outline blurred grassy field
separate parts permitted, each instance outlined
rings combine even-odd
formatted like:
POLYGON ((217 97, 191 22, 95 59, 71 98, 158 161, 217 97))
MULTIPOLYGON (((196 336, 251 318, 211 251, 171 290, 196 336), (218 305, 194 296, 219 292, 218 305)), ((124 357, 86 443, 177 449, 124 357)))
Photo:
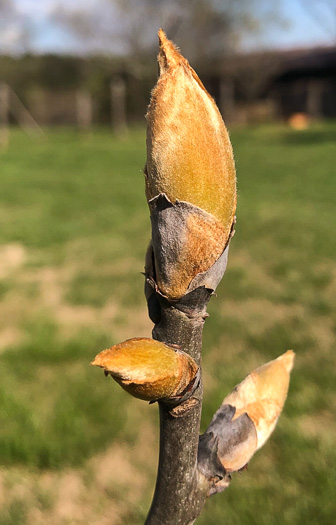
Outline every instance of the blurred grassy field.
MULTIPOLYGON (((151 335, 143 293, 143 259, 150 232, 142 172, 145 159, 144 129, 131 131, 125 139, 114 138, 104 129, 85 139, 70 131, 51 131, 42 142, 35 142, 13 130, 9 149, 0 155, 0 525, 42 524, 141 525, 146 515, 155 481, 158 446, 157 408, 129 397, 116 384, 88 364, 99 350, 130 337, 151 335)), ((336 272, 335 263, 336 125, 332 123, 297 132, 278 126, 233 130, 231 134, 236 158, 239 188, 236 236, 231 244, 228 270, 218 290, 218 297, 211 300, 204 336, 205 399, 202 426, 204 430, 223 397, 253 368, 291 348, 298 353, 288 400, 274 435, 250 463, 248 471, 235 475, 229 490, 209 500, 198 524, 298 525, 304 523, 333 524, 335 520, 336 465, 336 383, 335 340, 336 272)))

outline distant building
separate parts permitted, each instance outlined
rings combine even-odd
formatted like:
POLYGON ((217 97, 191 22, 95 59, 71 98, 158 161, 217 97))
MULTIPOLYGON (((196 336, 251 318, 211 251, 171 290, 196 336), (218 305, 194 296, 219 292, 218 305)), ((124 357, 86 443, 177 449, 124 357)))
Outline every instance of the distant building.
POLYGON ((336 47, 332 48, 307 50, 306 52, 302 51, 293 51, 285 56, 282 68, 273 81, 273 91, 277 97, 279 110, 283 116, 287 117, 294 113, 305 113, 314 118, 336 118, 336 47))
POLYGON ((287 119, 294 114, 301 113, 313 118, 336 118, 336 45, 335 47, 254 53, 229 58, 224 62, 208 65, 199 71, 208 89, 214 96, 226 120, 239 121, 263 120, 278 118, 287 119))
MULTIPOLYGON (((86 130, 92 125, 107 125, 112 123, 114 129, 125 128, 127 123, 136 122, 146 123, 144 118, 151 90, 157 80, 155 58, 142 57, 142 62, 134 64, 131 59, 111 57, 76 57, 49 55, 42 56, 26 55, 19 57, 0 56, 0 85, 8 84, 13 92, 8 103, 10 122, 18 121, 23 104, 40 126, 74 125, 86 130)), ((332 47, 283 51, 271 51, 232 56, 204 64, 193 64, 204 84, 216 101, 227 123, 244 123, 283 120, 294 122, 296 126, 303 126, 312 119, 336 118, 336 46, 332 47)))

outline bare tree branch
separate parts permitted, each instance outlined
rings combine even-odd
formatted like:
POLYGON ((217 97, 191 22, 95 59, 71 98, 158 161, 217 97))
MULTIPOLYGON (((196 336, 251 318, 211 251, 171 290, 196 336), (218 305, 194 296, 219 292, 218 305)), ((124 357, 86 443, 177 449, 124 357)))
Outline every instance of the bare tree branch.
POLYGON ((310 0, 308 1, 300 0, 301 7, 319 27, 335 41, 336 39, 336 4, 334 0, 310 0))

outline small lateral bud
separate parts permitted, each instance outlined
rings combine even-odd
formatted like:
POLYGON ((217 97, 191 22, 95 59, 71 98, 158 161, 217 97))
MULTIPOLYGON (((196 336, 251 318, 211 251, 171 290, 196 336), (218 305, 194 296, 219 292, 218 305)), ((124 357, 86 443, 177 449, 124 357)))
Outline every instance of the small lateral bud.
POLYGON ((198 371, 198 367, 192 358, 187 354, 179 349, 149 338, 133 338, 125 341, 99 353, 91 364, 102 368, 105 374, 109 374, 129 393, 135 397, 149 401, 167 400, 183 398, 186 392, 194 386, 198 371))
POLYGON ((293 367, 295 353, 290 350, 278 358, 263 365, 258 368, 250 374, 224 399, 223 404, 228 404, 233 406, 236 410, 233 419, 238 418, 241 414, 246 413, 253 422, 256 428, 257 434, 257 449, 261 448, 268 438, 274 429, 283 407, 286 399, 289 385, 290 373, 293 367))
POLYGON ((284 405, 288 391, 290 375, 293 365, 295 353, 290 350, 276 359, 265 364, 258 368, 246 377, 224 400, 205 433, 200 439, 200 447, 204 446, 209 447, 208 443, 216 444, 217 457, 227 472, 237 471, 243 468, 258 449, 262 447, 273 431, 284 405))
POLYGON ((167 39, 165 33, 160 29, 159 34, 160 50, 158 58, 160 70, 160 76, 153 91, 147 115, 147 162, 145 170, 147 199, 151 210, 154 255, 156 262, 157 280, 160 291, 170 299, 177 299, 183 296, 192 280, 195 276, 208 270, 220 257, 229 239, 236 206, 236 176, 232 149, 228 134, 217 106, 188 62, 179 52, 173 43, 167 39), (167 220, 156 219, 157 199, 163 195, 172 206, 183 204, 169 218, 171 229, 167 228, 167 220), (168 266, 161 260, 162 256, 169 258, 168 266), (177 243, 176 236, 182 241, 177 243))

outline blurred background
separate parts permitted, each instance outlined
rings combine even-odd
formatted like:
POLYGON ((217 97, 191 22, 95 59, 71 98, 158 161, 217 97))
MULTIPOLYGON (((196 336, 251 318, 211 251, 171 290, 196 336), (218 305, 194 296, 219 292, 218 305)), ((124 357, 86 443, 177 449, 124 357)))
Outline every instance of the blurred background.
POLYGON ((194 67, 216 101, 229 128, 236 159, 239 192, 236 235, 231 244, 228 270, 210 307, 204 334, 204 369, 205 399, 201 430, 205 429, 224 396, 254 368, 292 348, 297 356, 287 403, 272 438, 250 463, 248 471, 235 475, 229 490, 209 500, 197 523, 210 525, 218 523, 272 525, 314 523, 333 525, 335 519, 336 461, 335 445, 336 365, 334 356, 336 289, 335 253, 336 77, 336 9, 333 0, 288 1, 160 0, 0 0, 0 519, 0 525, 79 524, 99 525, 143 524, 155 485, 158 451, 158 408, 128 397, 116 383, 88 365, 97 352, 129 337, 150 336, 152 327, 147 315, 141 274, 150 228, 142 171, 145 161, 145 112, 157 75, 157 30, 161 25, 194 67))

